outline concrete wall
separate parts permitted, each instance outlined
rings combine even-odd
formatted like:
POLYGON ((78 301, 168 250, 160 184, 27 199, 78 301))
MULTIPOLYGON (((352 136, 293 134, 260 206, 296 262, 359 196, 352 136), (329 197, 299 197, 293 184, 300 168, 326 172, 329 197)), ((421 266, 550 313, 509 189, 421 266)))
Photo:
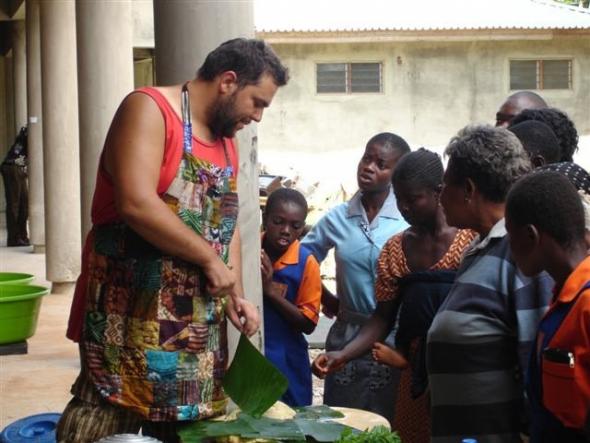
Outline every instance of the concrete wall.
POLYGON ((590 134, 590 36, 578 36, 542 41, 417 42, 360 44, 278 44, 272 45, 292 73, 290 83, 278 93, 272 106, 266 112, 259 131, 261 157, 278 150, 304 153, 337 152, 362 148, 370 136, 382 131, 392 131, 406 138, 414 146, 444 146, 456 131, 471 122, 494 122, 496 110, 509 93, 509 58, 571 57, 573 61, 573 90, 540 92, 550 104, 566 111, 575 122, 580 133, 590 134), (379 94, 316 94, 315 65, 319 62, 383 62, 383 92, 379 94))

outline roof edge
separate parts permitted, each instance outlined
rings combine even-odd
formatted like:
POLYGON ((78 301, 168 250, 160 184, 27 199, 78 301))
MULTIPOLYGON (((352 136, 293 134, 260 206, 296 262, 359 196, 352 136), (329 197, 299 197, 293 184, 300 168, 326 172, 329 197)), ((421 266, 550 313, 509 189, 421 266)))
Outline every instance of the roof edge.
POLYGON ((516 40, 549 40, 556 37, 585 36, 590 36, 590 28, 580 28, 558 29, 551 28, 525 29, 489 28, 478 28, 474 29, 451 29, 429 30, 364 30, 352 31, 348 30, 336 31, 256 31, 256 36, 271 43, 287 44, 292 43, 308 44, 319 43, 360 43, 393 42, 431 41, 516 40))

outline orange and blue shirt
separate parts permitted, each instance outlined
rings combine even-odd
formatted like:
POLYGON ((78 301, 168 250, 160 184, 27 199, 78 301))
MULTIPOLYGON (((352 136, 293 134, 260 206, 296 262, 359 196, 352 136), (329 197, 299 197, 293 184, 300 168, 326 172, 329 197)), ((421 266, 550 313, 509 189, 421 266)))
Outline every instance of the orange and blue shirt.
POLYGON ((540 323, 534 350, 531 359, 528 377, 528 392, 533 408, 533 426, 531 434, 531 443, 550 442, 587 442, 582 433, 589 420, 590 406, 590 257, 586 257, 570 275, 556 295, 548 311, 540 323))
MULTIPOLYGON (((302 332, 294 330, 277 309, 270 302, 264 299, 265 356, 287 377, 290 386, 281 400, 291 406, 301 406, 310 405, 312 401, 312 379, 308 353, 308 344, 302 332)), ((303 315, 313 322, 318 323, 321 295, 321 281, 319 264, 310 251, 300 245, 299 241, 294 241, 280 258, 273 263, 273 282, 284 285, 286 299, 295 305, 303 315)))

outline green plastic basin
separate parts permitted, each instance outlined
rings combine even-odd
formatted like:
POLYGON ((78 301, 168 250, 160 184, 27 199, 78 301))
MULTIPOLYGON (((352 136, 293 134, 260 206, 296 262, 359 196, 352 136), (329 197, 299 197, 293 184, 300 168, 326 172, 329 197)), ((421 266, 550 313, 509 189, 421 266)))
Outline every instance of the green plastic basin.
POLYGON ((49 289, 41 286, 25 285, 0 285, 0 344, 15 343, 26 339, 34 335, 36 329, 42 298, 45 295, 49 293, 49 289))
POLYGON ((23 273, 0 272, 0 285, 4 285, 8 284, 12 285, 19 284, 29 284, 34 279, 34 275, 23 273))

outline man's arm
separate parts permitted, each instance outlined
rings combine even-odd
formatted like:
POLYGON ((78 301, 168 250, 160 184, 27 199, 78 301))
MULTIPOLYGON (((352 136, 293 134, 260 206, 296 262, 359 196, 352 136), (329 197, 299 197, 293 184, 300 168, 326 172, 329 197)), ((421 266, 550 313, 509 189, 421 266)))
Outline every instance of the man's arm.
POLYGON ((244 293, 242 277, 242 270, 241 247, 241 239, 240 232, 238 226, 236 228, 229 246, 229 252, 228 267, 233 271, 236 282, 233 295, 237 297, 244 298, 244 293))
POLYGON ((208 279, 209 291, 213 294, 222 295, 233 290, 235 277, 205 240, 185 225, 167 206, 157 193, 161 165, 164 152, 165 136, 164 122, 160 111, 154 101, 144 94, 131 94, 123 102, 116 114, 108 134, 105 146, 105 168, 112 178, 117 209, 123 220, 143 238, 165 253, 201 266, 208 279))
POLYGON ((239 228, 236 228, 229 247, 229 257, 228 264, 234 275, 236 282, 234 286, 234 290, 230 293, 230 297, 227 301, 225 312, 232 323, 239 331, 244 333, 249 336, 253 335, 259 328, 260 324, 260 316, 257 307, 246 299, 244 293, 242 277, 241 242, 241 238, 239 228))

